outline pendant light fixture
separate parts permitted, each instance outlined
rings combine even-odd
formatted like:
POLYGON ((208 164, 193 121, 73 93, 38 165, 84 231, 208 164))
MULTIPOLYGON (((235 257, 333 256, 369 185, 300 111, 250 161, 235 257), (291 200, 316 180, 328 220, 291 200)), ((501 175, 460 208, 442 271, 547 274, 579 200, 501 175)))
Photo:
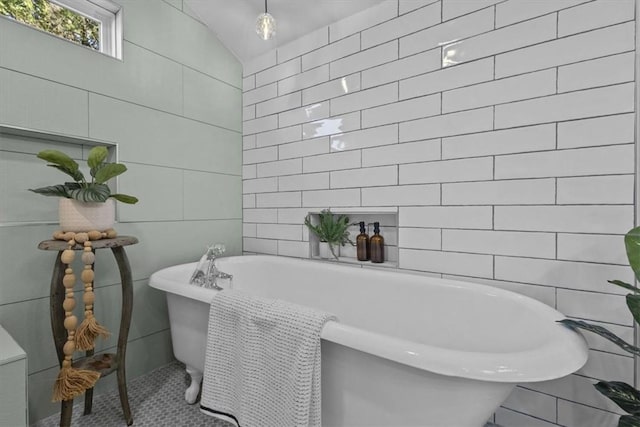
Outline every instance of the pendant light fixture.
POLYGON ((256 32, 261 39, 265 41, 271 39, 275 35, 276 31, 276 24, 275 20, 272 15, 268 13, 267 8, 267 0, 265 0, 265 12, 259 15, 256 22, 256 32))

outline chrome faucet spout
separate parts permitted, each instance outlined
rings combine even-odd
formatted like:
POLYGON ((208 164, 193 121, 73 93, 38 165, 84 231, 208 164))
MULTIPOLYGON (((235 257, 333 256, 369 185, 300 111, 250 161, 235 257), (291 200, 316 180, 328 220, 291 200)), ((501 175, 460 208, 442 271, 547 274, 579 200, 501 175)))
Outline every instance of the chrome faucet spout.
POLYGON ((225 246, 222 244, 215 244, 214 246, 209 248, 207 256, 209 263, 204 282, 204 287, 220 290, 224 289, 219 284, 219 279, 232 280, 233 275, 220 271, 215 264, 216 259, 222 256, 226 250, 225 246))
POLYGON ((228 287, 231 285, 232 275, 220 271, 216 265, 216 259, 222 256, 226 250, 225 245, 218 243, 212 246, 208 246, 207 251, 201 258, 191 278, 189 283, 207 288, 219 290, 223 289, 218 282, 222 280, 228 280, 228 287))

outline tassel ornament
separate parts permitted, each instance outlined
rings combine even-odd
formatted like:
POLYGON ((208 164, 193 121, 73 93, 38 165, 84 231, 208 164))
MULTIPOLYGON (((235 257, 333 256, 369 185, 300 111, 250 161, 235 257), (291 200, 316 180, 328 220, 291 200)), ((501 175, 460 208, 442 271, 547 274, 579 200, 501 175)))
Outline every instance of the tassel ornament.
POLYGON ((75 253, 72 249, 75 244, 74 240, 70 238, 68 249, 62 252, 61 261, 67 265, 63 279, 63 285, 65 288, 65 298, 63 302, 63 308, 65 312, 64 328, 67 330, 67 341, 63 347, 64 360, 54 385, 52 401, 56 402, 64 400, 70 400, 84 393, 88 388, 92 388, 100 377, 100 373, 88 370, 77 369, 72 366, 72 359, 75 348, 75 339, 77 322, 77 318, 73 314, 75 303, 73 288, 75 284, 75 276, 70 265, 73 261, 75 253))
POLYGON ((77 331, 76 344, 78 350, 86 351, 94 349, 97 337, 107 338, 110 334, 108 330, 97 322, 93 313, 93 308, 95 300, 95 296, 93 289, 94 273, 92 267, 95 257, 92 251, 91 242, 88 240, 84 242, 84 252, 82 256, 82 260, 85 265, 81 275, 81 279, 84 284, 83 304, 85 305, 84 318, 80 326, 77 331))
POLYGON ((63 302, 63 309, 65 313, 64 327, 67 331, 67 341, 63 347, 64 360, 54 385, 52 402, 71 400, 83 394, 86 390, 94 387, 101 374, 96 371, 73 368, 72 363, 73 353, 77 350, 84 351, 93 349, 95 345, 95 339, 99 336, 105 338, 109 336, 108 330, 98 323, 93 314, 95 295, 93 291, 93 284, 94 278, 93 265, 95 261, 95 255, 92 250, 91 241, 106 238, 115 238, 117 234, 112 228, 104 232, 94 230, 87 233, 78 233, 57 231, 53 235, 54 239, 67 241, 69 245, 67 249, 62 252, 60 260, 67 265, 65 271, 62 282, 65 289, 65 298, 63 302), (74 247, 78 243, 83 244, 84 248, 82 258, 84 268, 81 274, 81 279, 84 284, 83 302, 85 307, 83 323, 78 327, 78 319, 73 313, 76 303, 73 290, 76 280, 71 265, 75 257, 74 247))

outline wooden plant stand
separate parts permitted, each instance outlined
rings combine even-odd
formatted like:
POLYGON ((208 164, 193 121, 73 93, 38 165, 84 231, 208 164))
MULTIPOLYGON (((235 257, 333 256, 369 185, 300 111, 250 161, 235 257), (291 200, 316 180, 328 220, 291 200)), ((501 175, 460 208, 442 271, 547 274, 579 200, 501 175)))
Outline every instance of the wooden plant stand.
MULTIPOLYGON (((120 401, 125 421, 129 426, 134 422, 129 405, 126 385, 125 364, 126 348, 131 319, 133 304, 133 287, 131 269, 124 247, 138 243, 138 238, 130 236, 120 236, 113 239, 104 239, 92 241, 93 250, 110 248, 114 256, 120 272, 122 292, 122 308, 116 353, 106 353, 94 355, 94 350, 86 351, 86 357, 74 361, 73 366, 77 368, 93 370, 101 373, 101 378, 115 371, 117 375, 117 381, 120 401)), ((51 325, 58 358, 61 365, 64 359, 63 346, 67 339, 67 332, 63 325, 65 314, 62 306, 65 296, 65 290, 62 281, 65 271, 65 264, 61 262, 62 251, 68 248, 68 243, 61 240, 47 240, 41 242, 37 247, 42 250, 58 251, 53 271, 50 289, 50 305, 51 325)), ((60 427, 66 427, 70 426, 72 414, 73 400, 69 400, 61 402, 60 427)), ((88 389, 85 394, 84 409, 84 415, 90 414, 92 409, 93 395, 93 389, 88 389)), ((83 245, 76 244, 74 250, 83 250, 83 245)))

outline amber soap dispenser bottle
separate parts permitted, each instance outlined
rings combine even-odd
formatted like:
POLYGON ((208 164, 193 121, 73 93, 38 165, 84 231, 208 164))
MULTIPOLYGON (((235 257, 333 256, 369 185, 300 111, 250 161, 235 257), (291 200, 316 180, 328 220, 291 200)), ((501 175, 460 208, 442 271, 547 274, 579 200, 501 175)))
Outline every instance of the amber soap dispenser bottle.
POLYGON ((357 257, 358 261, 366 261, 370 259, 370 244, 369 237, 365 229, 365 221, 359 222, 360 230, 360 234, 356 238, 356 245, 357 257))
POLYGON ((370 256, 371 262, 376 263, 384 263, 384 238, 380 235, 379 222, 374 222, 374 234, 370 240, 370 256))

